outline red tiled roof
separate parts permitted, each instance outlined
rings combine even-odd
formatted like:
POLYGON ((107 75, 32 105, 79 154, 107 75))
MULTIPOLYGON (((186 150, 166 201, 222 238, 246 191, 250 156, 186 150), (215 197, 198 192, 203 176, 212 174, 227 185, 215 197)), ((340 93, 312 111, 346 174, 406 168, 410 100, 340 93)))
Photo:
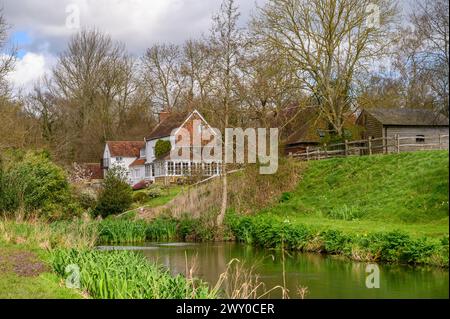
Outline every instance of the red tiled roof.
POLYGON ((101 167, 100 163, 85 163, 81 165, 90 173, 90 178, 93 179, 103 179, 103 170, 101 167))
POLYGON ((145 147, 145 142, 143 141, 108 141, 107 143, 110 153, 112 157, 118 156, 125 157, 140 157, 140 149, 145 147))
POLYGON ((153 130, 146 138, 146 140, 150 140, 155 139, 166 137, 171 135, 172 130, 177 128, 181 126, 186 119, 188 114, 184 113, 172 113, 164 117, 164 118, 153 130))
POLYGON ((137 166, 141 166, 145 164, 146 160, 147 159, 141 159, 139 158, 137 159, 129 165, 130 167, 137 166))

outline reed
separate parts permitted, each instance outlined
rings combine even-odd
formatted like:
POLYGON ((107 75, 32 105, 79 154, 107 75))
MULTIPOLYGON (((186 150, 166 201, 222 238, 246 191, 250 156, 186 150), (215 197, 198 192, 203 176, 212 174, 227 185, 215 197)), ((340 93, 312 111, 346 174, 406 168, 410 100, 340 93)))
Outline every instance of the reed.
POLYGON ((63 278, 67 278, 66 267, 70 265, 76 265, 79 269, 79 283, 82 290, 88 293, 90 297, 98 299, 194 299, 216 298, 215 292, 210 290, 206 284, 197 279, 188 279, 181 275, 172 276, 168 270, 156 264, 149 263, 147 259, 139 253, 126 251, 71 250, 53 250, 51 257, 51 264, 55 272, 63 278))

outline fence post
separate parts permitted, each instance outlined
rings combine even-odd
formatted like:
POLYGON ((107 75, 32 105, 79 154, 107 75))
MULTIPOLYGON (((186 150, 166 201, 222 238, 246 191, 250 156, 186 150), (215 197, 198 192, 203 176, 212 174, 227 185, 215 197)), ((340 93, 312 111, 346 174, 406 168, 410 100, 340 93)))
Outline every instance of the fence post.
POLYGON ((372 138, 373 137, 369 136, 368 141, 368 145, 369 155, 372 155, 372 138))
POLYGON ((324 145, 325 159, 329 158, 328 157, 327 146, 326 142, 324 145))
POLYGON ((396 134, 396 143, 397 153, 400 153, 400 143, 399 134, 396 134))
POLYGON ((443 149, 442 148, 442 138, 440 133, 439 135, 439 150, 443 149))
POLYGON ((309 148, 307 145, 306 150, 306 158, 308 162, 309 160, 309 148))
POLYGON ((348 140, 345 140, 345 156, 348 156, 348 140))

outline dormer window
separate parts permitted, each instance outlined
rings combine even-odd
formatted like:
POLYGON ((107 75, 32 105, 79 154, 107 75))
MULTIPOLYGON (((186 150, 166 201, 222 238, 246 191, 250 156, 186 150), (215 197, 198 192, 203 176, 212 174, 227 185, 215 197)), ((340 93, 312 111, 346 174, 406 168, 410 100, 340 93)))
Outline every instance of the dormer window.
POLYGON ((116 162, 122 162, 123 161, 123 157, 116 157, 116 162))
POLYGON ((145 153, 145 149, 140 149, 140 158, 144 158, 146 156, 145 153))

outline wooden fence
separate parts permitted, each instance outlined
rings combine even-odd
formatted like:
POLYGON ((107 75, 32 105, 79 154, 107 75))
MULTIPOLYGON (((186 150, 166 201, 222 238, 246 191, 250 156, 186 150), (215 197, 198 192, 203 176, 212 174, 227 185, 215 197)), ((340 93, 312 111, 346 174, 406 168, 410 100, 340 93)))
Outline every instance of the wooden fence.
POLYGON ((449 149, 449 135, 441 135, 430 136, 410 136, 406 137, 398 135, 393 137, 371 138, 363 140, 349 141, 342 143, 327 145, 325 144, 320 147, 306 147, 305 152, 294 153, 289 156, 303 161, 316 160, 339 157, 354 156, 359 156, 377 154, 384 154, 406 152, 425 150, 432 150, 449 149))

